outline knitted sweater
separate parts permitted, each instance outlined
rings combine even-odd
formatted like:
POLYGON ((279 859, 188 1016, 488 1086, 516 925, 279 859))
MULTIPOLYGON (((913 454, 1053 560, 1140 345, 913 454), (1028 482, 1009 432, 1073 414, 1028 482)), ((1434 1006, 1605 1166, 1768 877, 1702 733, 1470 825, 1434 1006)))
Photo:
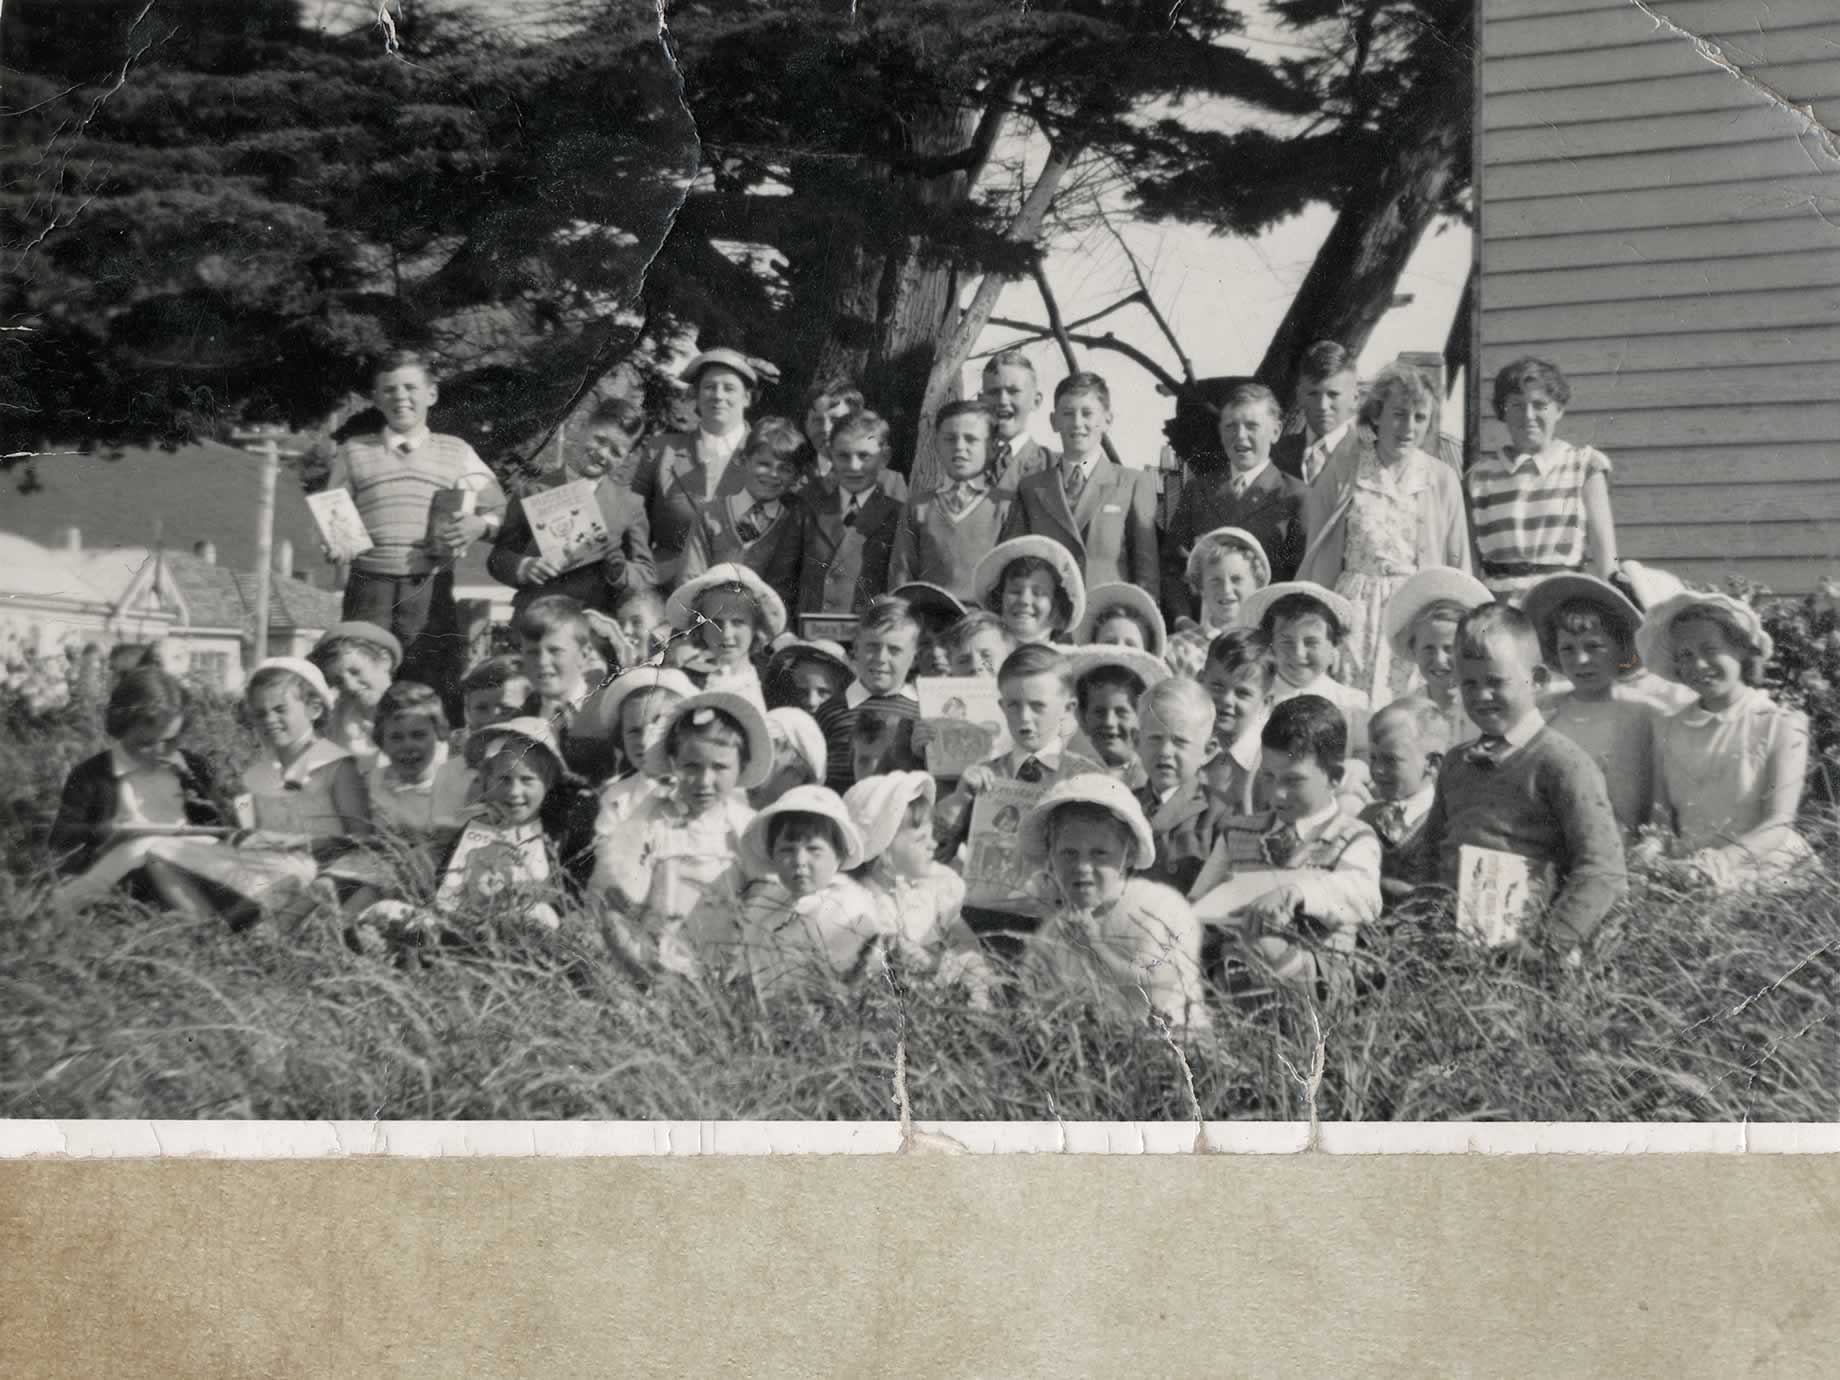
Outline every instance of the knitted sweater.
POLYGON ((1432 880, 1456 889, 1461 846, 1467 843, 1554 864, 1557 887, 1547 919, 1564 945, 1567 930, 1576 941, 1587 940, 1625 892, 1627 883, 1621 836, 1600 768, 1582 748, 1551 727, 1542 727, 1518 750, 1491 768, 1471 762, 1465 750, 1449 752, 1440 768, 1435 797, 1425 822, 1421 856, 1432 880))

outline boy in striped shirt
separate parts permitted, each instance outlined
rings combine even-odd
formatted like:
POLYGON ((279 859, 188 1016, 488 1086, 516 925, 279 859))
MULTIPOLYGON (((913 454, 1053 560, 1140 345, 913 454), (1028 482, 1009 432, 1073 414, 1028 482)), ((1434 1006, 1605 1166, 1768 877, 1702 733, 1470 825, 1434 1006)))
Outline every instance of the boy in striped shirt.
POLYGON ((425 419, 439 392, 425 359, 411 351, 394 351, 380 358, 373 371, 372 402, 385 418, 381 430, 349 438, 336 456, 326 487, 348 489, 374 547, 355 558, 344 594, 343 618, 373 623, 390 631, 405 649, 398 676, 434 686, 457 718, 461 642, 453 591, 455 562, 468 545, 496 534, 506 502, 497 479, 464 439, 431 432, 425 419), (469 488, 476 496, 473 512, 453 514, 430 530, 430 513, 437 491, 469 488))

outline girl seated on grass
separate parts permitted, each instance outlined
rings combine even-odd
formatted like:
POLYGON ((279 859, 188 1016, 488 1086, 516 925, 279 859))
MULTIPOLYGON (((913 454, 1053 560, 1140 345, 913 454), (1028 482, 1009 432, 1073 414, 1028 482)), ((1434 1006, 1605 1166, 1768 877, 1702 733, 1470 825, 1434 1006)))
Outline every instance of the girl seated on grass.
POLYGON ((176 746, 186 727, 188 702, 182 683, 159 668, 127 671, 111 692, 103 722, 112 745, 74 768, 65 783, 48 842, 55 872, 67 878, 62 894, 72 901, 119 887, 138 901, 193 913, 201 907, 197 891, 148 845, 160 835, 187 829, 226 829, 234 825, 234 812, 206 759, 176 746))
POLYGON ((957 872, 937 861, 934 816, 937 783, 925 771, 894 772, 857 782, 844 796, 844 804, 862 840, 862 862, 853 875, 886 910, 886 953, 903 974, 949 976, 956 965, 977 952, 977 941, 961 920, 966 885, 957 872))
POLYGON ((1685 884, 1725 887, 1782 873, 1813 858, 1810 847, 1795 828, 1807 767, 1810 728, 1804 713, 1777 705, 1758 686, 1774 645, 1754 608, 1726 594, 1685 591, 1651 609, 1637 633, 1638 650, 1647 667, 1696 691, 1696 704, 1655 722, 1655 799, 1651 819, 1673 833, 1672 862, 1660 860, 1661 845, 1639 845, 1634 858, 1676 873, 1685 884))
POLYGON ((724 691, 747 696, 764 711, 764 694, 754 658, 765 656, 770 643, 786 631, 787 617, 784 602, 753 569, 736 563, 722 563, 679 586, 666 604, 673 628, 695 634, 680 644, 688 649, 673 658, 706 691, 724 691))
POLYGON ((1023 536, 999 543, 978 561, 974 582, 985 608, 997 614, 1015 646, 1064 640, 1083 617, 1086 601, 1083 576, 1071 553, 1058 541, 1044 536, 1023 536))

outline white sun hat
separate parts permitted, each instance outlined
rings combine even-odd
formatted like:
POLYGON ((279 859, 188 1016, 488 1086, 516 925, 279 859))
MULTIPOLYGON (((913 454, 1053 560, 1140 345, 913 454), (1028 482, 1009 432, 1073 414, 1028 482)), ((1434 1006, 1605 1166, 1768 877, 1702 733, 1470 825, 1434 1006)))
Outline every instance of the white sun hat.
POLYGON ((687 630, 696 624, 694 603, 703 593, 720 588, 735 588, 752 600, 761 613, 769 641, 780 636, 787 628, 787 612, 783 601, 756 571, 740 563, 724 562, 687 581, 672 592, 666 603, 666 615, 674 627, 687 630))
POLYGON ((756 876, 769 876, 775 871, 767 841, 770 822, 774 817, 790 813, 805 813, 824 817, 837 825, 843 844, 838 870, 846 872, 861 865, 864 855, 863 840, 841 797, 823 785, 805 785, 792 788, 777 801, 758 812, 748 824, 740 841, 740 861, 745 869, 756 876))
POLYGON ((881 774, 866 778, 852 785, 842 798, 861 835, 864 861, 871 861, 885 853, 902 824, 908 809, 916 800, 924 800, 930 809, 936 802, 937 785, 933 777, 922 770, 881 774))
POLYGON ((687 698, 674 705, 657 738, 649 743, 646 752, 645 771, 651 776, 661 776, 670 769, 667 747, 670 732, 685 716, 699 724, 705 722, 708 716, 719 713, 733 720, 743 732, 746 756, 736 788, 745 790, 763 784, 773 771, 774 757, 770 729, 763 710, 754 700, 746 696, 726 691, 704 691, 687 698))
POLYGON ((1071 609, 1067 627, 1077 627, 1084 616, 1086 605, 1085 583, 1078 564, 1069 549, 1053 538, 1031 535, 1014 538, 1000 543, 980 558, 975 568, 973 586, 983 607, 992 612, 1001 613, 1001 586, 1005 569, 1013 561, 1026 557, 1041 559, 1050 565, 1068 598, 1071 609))
POLYGON ((1155 860, 1154 836, 1150 824, 1132 791, 1114 776, 1101 773, 1084 773, 1057 781, 1022 820, 1020 839, 1024 857, 1037 862, 1046 861, 1049 849, 1049 826, 1054 813, 1073 804, 1088 804, 1100 807, 1124 824, 1133 841, 1132 855, 1126 859, 1126 867, 1135 870, 1150 866, 1155 860))

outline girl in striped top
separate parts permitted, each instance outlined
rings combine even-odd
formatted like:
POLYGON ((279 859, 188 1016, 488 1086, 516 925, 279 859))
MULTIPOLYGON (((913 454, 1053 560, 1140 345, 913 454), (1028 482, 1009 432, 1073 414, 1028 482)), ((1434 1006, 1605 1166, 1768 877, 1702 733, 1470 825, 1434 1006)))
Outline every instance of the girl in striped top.
POLYGON ((1464 476, 1481 578, 1496 598, 1512 603, 1537 580, 1559 572, 1583 570, 1607 578, 1616 567, 1616 541, 1608 487, 1610 460, 1596 449, 1559 440, 1555 433, 1571 396, 1568 383, 1557 365, 1525 356, 1505 366, 1495 378, 1493 409, 1509 430, 1509 443, 1497 454, 1480 458, 1464 476))

